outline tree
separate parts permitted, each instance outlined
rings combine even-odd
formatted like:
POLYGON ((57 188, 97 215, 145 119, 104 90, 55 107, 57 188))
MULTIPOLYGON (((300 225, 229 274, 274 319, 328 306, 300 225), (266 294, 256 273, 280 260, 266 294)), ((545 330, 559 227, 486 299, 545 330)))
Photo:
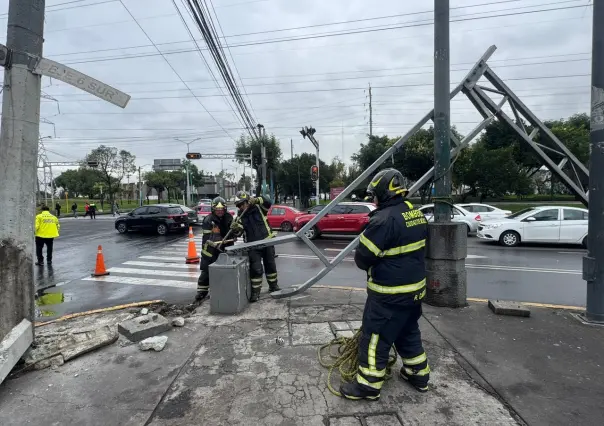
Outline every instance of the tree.
MULTIPOLYGON (((381 136, 369 136, 368 144, 361 144, 359 151, 351 156, 352 159, 358 166, 362 170, 366 169, 374 163, 386 150, 392 146, 395 141, 400 138, 389 139, 387 135, 381 136)), ((393 167, 386 162, 379 167, 378 171, 384 168, 393 167)))
POLYGON ((55 179, 54 183, 55 187, 60 187, 67 191, 71 195, 75 197, 82 195, 92 198, 99 191, 95 190, 95 185, 102 180, 102 176, 97 170, 85 168, 82 168, 76 169, 71 169, 64 172, 55 179))
POLYGON ((113 204, 114 200, 114 194, 120 190, 119 186, 121 181, 125 175, 134 173, 136 169, 135 162, 135 156, 129 152, 124 150, 118 151, 118 148, 101 145, 90 153, 85 160, 88 162, 97 162, 96 170, 100 172, 103 181, 106 185, 110 203, 113 204))
POLYGON ((186 169, 188 164, 189 171, 190 185, 193 187, 202 187, 205 185, 204 174, 202 170, 200 171, 196 165, 189 160, 185 160, 182 165, 182 171, 186 173, 186 169))
POLYGON ((242 175, 237 185, 237 190, 245 190, 251 188, 252 184, 252 182, 251 177, 246 175, 242 175))
MULTIPOLYGON (((295 194, 300 196, 301 201, 303 205, 307 205, 309 197, 315 193, 315 184, 310 177, 310 170, 316 161, 315 154, 303 153, 291 159, 282 162, 277 178, 281 195, 293 196, 295 194), (302 193, 299 194, 299 186, 302 193)), ((328 166, 322 161, 320 161, 320 187, 328 188, 329 182, 328 166)))
POLYGON ((329 169, 332 176, 332 179, 328 186, 331 188, 343 187, 347 185, 345 182, 347 169, 345 163, 336 156, 334 158, 329 166, 329 169))
MULTIPOLYGON (((158 201, 161 202, 162 196, 162 192, 166 190, 169 185, 169 181, 170 177, 168 176, 167 172, 163 171, 153 171, 145 173, 144 178, 148 188, 152 188, 155 189, 158 195, 158 201)), ((149 198, 150 192, 148 191, 147 195, 147 199, 149 198)))
MULTIPOLYGON (((280 162, 282 154, 279 142, 273 134, 258 139, 248 136, 242 135, 236 144, 236 154, 243 155, 248 155, 252 152, 252 165, 257 171, 259 178, 257 184, 256 193, 259 194, 261 189, 262 164, 261 151, 262 142, 266 145, 267 167, 267 180, 270 179, 270 174, 269 170, 273 170, 274 175, 278 174, 280 162)), ((238 159, 238 162, 242 163, 246 163, 246 160, 238 159)))

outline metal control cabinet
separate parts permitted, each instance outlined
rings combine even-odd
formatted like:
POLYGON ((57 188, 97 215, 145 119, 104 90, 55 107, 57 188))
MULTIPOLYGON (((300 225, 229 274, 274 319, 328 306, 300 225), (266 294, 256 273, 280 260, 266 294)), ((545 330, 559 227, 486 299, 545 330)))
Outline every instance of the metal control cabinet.
POLYGON ((249 298, 251 294, 251 283, 249 275, 248 256, 230 256, 225 253, 221 253, 215 263, 209 266, 210 296, 210 313, 215 314, 236 314, 243 311, 249 303, 249 298))

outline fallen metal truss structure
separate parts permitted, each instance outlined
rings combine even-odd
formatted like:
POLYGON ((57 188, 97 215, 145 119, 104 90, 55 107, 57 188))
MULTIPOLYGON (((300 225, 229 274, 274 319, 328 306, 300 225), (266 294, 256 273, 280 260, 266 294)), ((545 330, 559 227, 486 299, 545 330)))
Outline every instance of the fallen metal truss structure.
MULTIPOLYGON (((545 125, 520 100, 504 83, 486 63, 496 50, 496 46, 491 46, 474 66, 462 81, 450 94, 451 100, 461 92, 467 96, 484 119, 460 141, 452 132, 451 136, 452 146, 451 155, 452 159, 489 125, 496 119, 506 123, 520 135, 541 159, 546 167, 562 181, 577 196, 587 205, 588 197, 583 185, 588 181, 588 170, 545 125), (516 119, 514 121, 501 108, 508 102, 516 119), (502 100, 496 103, 486 93, 490 92, 503 96, 502 100), (478 82, 484 76, 495 88, 479 85, 478 82), (524 118, 533 129, 529 135, 522 120, 524 118), (543 136, 538 144, 535 140, 539 132, 543 136), (571 170, 573 175, 567 175, 565 170, 571 170)), ((310 240, 305 234, 322 218, 361 184, 367 181, 383 163, 389 159, 418 131, 434 117, 433 109, 386 151, 369 167, 310 221, 294 234, 234 246, 226 249, 228 254, 243 255, 252 249, 278 245, 302 239, 325 266, 322 270, 302 284, 271 293, 273 298, 284 298, 303 292, 321 279, 334 268, 357 247, 360 236, 356 238, 334 258, 329 259, 310 240)), ((409 189, 409 197, 430 181, 434 175, 434 168, 432 168, 409 189)))

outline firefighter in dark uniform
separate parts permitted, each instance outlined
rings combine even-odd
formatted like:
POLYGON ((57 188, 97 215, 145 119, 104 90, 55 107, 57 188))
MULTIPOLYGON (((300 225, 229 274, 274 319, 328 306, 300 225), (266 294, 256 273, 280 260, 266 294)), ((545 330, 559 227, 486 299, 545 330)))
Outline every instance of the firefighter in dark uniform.
MULTIPOLYGON (((236 195, 236 199, 235 203, 239 210, 240 221, 233 222, 233 228, 238 235, 244 234, 244 241, 248 243, 274 237, 267 220, 267 213, 272 204, 270 200, 265 196, 257 197, 251 197, 244 191, 239 191, 236 195)), ((259 299, 263 278, 263 265, 269 287, 269 292, 279 291, 278 280, 275 258, 275 248, 272 246, 259 249, 254 249, 249 252, 249 259, 250 275, 252 287, 251 302, 255 302, 259 299)))
POLYGON ((202 246, 200 266, 201 272, 198 280, 196 300, 200 301, 207 297, 209 290, 209 266, 217 260, 218 256, 223 249, 234 244, 234 242, 219 244, 227 235, 233 222, 233 216, 227 211, 225 198, 217 197, 212 201, 211 208, 211 213, 204 218, 202 222, 202 246))
POLYGON ((370 213, 370 222, 360 237, 360 242, 355 254, 355 263, 361 269, 367 271, 367 299, 364 310, 358 356, 359 366, 355 381, 341 385, 340 391, 345 398, 355 400, 363 399, 378 400, 384 379, 390 350, 393 344, 404 362, 399 375, 420 392, 427 392, 430 371, 426 354, 423 349, 418 322, 422 313, 421 303, 426 293, 426 277, 424 254, 427 235, 427 222, 421 211, 417 210, 405 198, 409 192, 402 187, 403 175, 395 169, 387 169, 377 173, 368 186, 368 192, 377 205, 377 209, 370 213))

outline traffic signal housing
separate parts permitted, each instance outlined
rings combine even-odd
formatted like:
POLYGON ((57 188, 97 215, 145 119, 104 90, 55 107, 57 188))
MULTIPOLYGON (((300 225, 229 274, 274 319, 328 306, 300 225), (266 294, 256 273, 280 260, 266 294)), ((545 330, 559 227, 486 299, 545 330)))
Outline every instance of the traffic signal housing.
POLYGON ((311 180, 314 182, 318 180, 319 169, 318 166, 314 165, 311 168, 311 180))
POLYGON ((186 156, 186 158, 190 160, 194 160, 201 159, 201 154, 199 153, 187 153, 186 156))

